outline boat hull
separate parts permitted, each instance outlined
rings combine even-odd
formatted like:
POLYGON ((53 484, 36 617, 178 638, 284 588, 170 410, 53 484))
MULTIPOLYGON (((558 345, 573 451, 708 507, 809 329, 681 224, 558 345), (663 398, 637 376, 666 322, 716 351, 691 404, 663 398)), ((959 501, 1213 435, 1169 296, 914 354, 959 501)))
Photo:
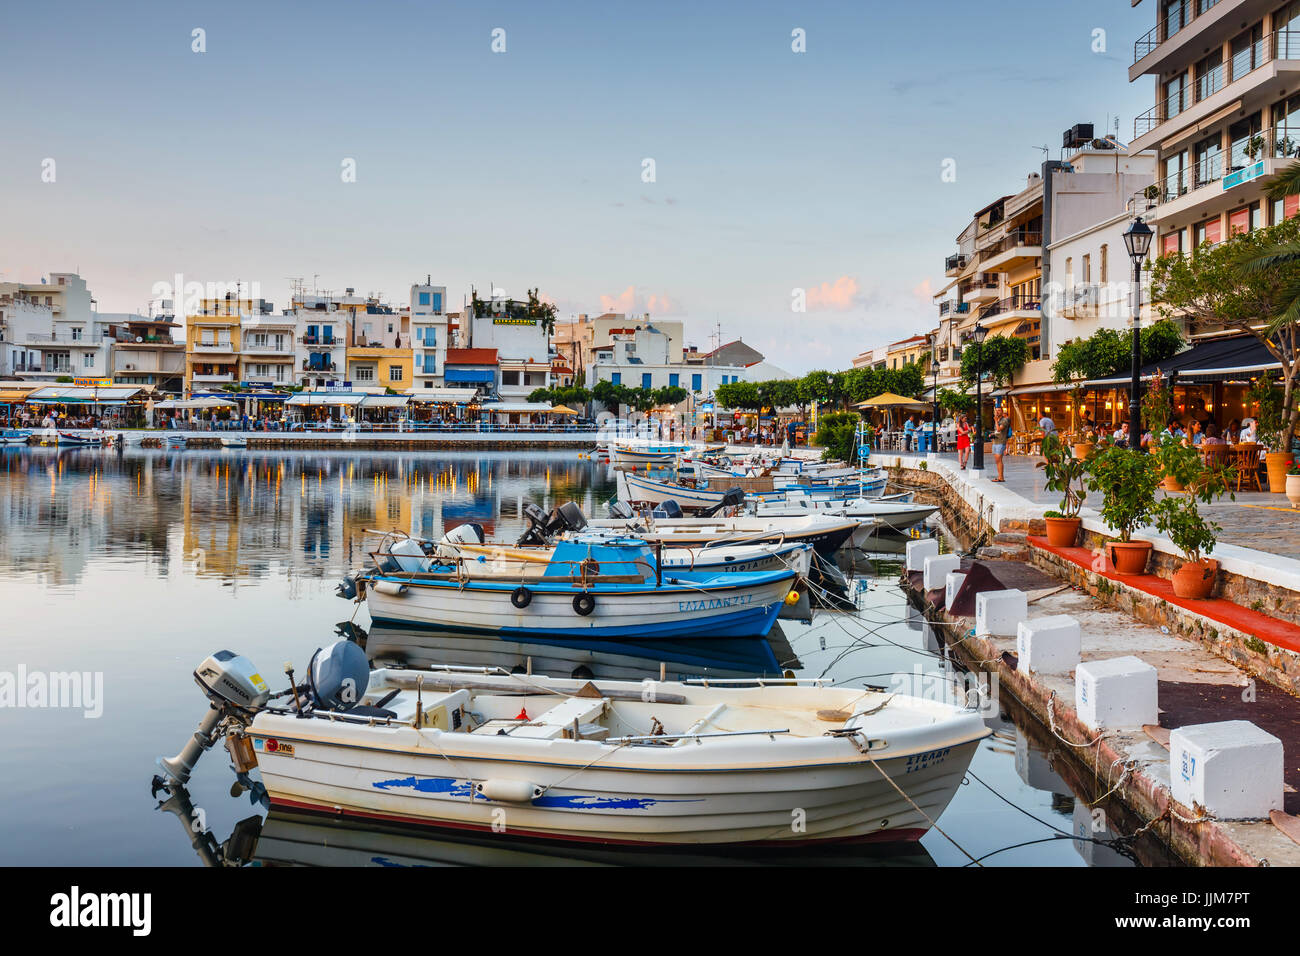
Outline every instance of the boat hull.
MULTIPOLYGON (((533 597, 527 607, 519 610, 510 601, 514 583, 494 583, 465 587, 417 583, 399 576, 378 580, 406 587, 399 594, 387 593, 367 583, 366 599, 372 619, 381 623, 408 624, 506 636, 538 636, 586 638, 764 637, 770 630, 793 583, 793 575, 783 575, 762 584, 700 588, 650 587, 640 591, 604 590, 598 584, 587 589, 596 602, 590 615, 579 615, 573 607, 575 589, 547 591, 542 584, 528 582, 533 597)), ((673 580, 666 569, 665 582, 673 580)))
MULTIPOLYGON (((828 841, 905 841, 919 839, 942 813, 959 786, 984 730, 965 738, 870 760, 845 739, 827 737, 788 748, 773 737, 767 761, 741 766, 713 760, 698 764, 692 753, 718 753, 714 745, 613 750, 594 741, 544 741, 532 759, 515 754, 465 753, 455 734, 399 727, 377 729, 330 724, 327 739, 307 736, 300 720, 278 716, 258 719, 250 730, 264 783, 272 804, 366 818, 563 841, 643 845, 747 844, 790 845, 828 841), (494 802, 475 792, 474 783, 485 780, 518 781, 544 788, 543 795, 527 802, 494 802), (630 758, 657 765, 617 766, 630 758)), ((511 749, 510 737, 489 740, 500 752, 511 749)))

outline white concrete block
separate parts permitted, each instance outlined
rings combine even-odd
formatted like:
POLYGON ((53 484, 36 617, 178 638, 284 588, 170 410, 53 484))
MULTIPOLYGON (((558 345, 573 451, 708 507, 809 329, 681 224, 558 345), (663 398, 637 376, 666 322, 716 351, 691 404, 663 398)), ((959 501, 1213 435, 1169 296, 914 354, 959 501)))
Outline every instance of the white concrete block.
POLYGON ((937 556, 939 552, 939 544, 936 538, 925 538, 924 539, 910 540, 906 544, 906 571, 914 571, 923 572, 925 558, 937 556))
POLYGON ((1120 834, 1111 830, 1106 815, 1101 808, 1090 808, 1084 800, 1075 799, 1072 819, 1074 838, 1072 842, 1079 855, 1091 867, 1131 867, 1131 861, 1111 847, 1095 841, 1116 839, 1120 834))
POLYGON ((1219 820, 1266 818, 1271 810, 1283 808, 1284 777, 1283 746, 1280 740, 1248 721, 1234 720, 1182 727, 1171 731, 1170 738, 1172 796, 1186 807, 1202 806, 1219 820))
POLYGON ((1032 743, 1020 727, 1015 727, 1015 769, 1020 778, 1031 788, 1064 796, 1073 796, 1073 792, 1053 768, 1053 763, 1046 751, 1032 743))
POLYGON ((951 572, 946 575, 945 600, 945 608, 950 608, 954 603, 956 596, 962 585, 966 577, 966 572, 951 572))
POLYGON ((1081 648, 1081 629, 1078 620, 1068 614, 1027 619, 1019 623, 1017 633, 1018 672, 1026 673, 1065 674, 1076 668, 1079 663, 1081 648))
POLYGON ((1027 596, 1023 591, 1012 589, 982 592, 976 595, 975 633, 982 636, 1011 637, 1016 636, 1019 624, 1028 617, 1027 596))
POLYGON ((923 562, 923 586, 926 591, 936 590, 945 586, 947 575, 951 572, 956 571, 960 568, 961 560, 957 554, 945 554, 926 557, 923 562))
POLYGON ((1133 656, 1081 663, 1076 667, 1075 690, 1075 704, 1080 722, 1094 730, 1109 729, 1139 730, 1144 724, 1158 724, 1158 684, 1156 668, 1133 656))

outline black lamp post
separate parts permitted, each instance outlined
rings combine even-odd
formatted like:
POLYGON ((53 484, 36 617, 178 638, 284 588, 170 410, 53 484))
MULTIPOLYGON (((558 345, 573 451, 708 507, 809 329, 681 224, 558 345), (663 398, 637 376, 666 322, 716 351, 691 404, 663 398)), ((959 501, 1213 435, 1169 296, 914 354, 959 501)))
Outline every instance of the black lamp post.
POLYGON ((988 329, 977 323, 969 334, 977 349, 976 358, 976 385, 977 389, 976 426, 972 464, 972 469, 976 471, 982 471, 984 467, 984 436, 982 420, 982 344, 988 333, 988 329))
POLYGON ((933 409, 932 413, 931 450, 937 453, 939 449, 938 439, 939 433, 939 404, 937 388, 937 381, 939 370, 939 365, 937 353, 937 335, 931 347, 932 397, 933 409))
POLYGON ((1133 265, 1133 282, 1134 286, 1132 336, 1132 357, 1128 423, 1129 433, 1129 448, 1141 448, 1140 383, 1141 354, 1140 331, 1140 279, 1142 261, 1146 258, 1153 239, 1153 231, 1138 216, 1123 235, 1126 248, 1133 265))

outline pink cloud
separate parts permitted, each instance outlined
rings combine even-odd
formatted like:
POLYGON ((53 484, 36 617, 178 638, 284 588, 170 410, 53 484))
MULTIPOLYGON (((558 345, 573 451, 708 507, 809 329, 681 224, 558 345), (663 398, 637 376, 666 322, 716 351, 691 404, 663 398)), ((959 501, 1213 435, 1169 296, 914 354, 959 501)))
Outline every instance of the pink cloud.
POLYGON ((832 283, 823 282, 818 286, 810 287, 807 294, 807 305, 810 309, 847 310, 854 307, 859 289, 858 281, 852 276, 841 276, 832 283))
POLYGON ((628 313, 645 312, 660 315, 675 315, 683 313, 679 302, 669 296, 661 294, 646 294, 639 292, 634 285, 628 285, 618 296, 600 295, 602 312, 628 313))
POLYGON ((927 278, 912 290, 913 296, 927 304, 931 302, 935 294, 930 280, 927 278))

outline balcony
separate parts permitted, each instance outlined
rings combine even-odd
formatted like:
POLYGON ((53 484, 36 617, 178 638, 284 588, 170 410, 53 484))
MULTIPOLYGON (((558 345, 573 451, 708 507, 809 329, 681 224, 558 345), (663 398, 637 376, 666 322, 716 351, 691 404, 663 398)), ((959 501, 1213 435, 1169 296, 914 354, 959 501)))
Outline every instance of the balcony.
MULTIPOLYGON (((1270 129, 1232 144, 1227 151, 1219 151, 1186 168, 1159 179, 1136 198, 1145 205, 1149 220, 1166 219, 1207 203, 1224 206, 1218 212, 1246 201, 1230 192, 1237 187, 1256 180, 1267 180, 1300 158, 1300 130, 1278 130, 1270 129), (1221 197, 1222 203, 1213 203, 1221 197)), ((1205 209, 1203 214, 1211 215, 1215 210, 1205 209)))
POLYGON ((263 344, 245 344, 241 350, 243 354, 249 354, 264 355, 272 359, 283 356, 292 357, 295 351, 295 347, 291 341, 278 345, 269 343, 263 344))
POLYGON ((966 266, 968 261, 967 256, 960 254, 955 254, 946 258, 945 263, 945 274, 951 277, 960 273, 966 266))
POLYGON ((235 381, 235 376, 233 372, 201 374, 196 372, 191 377, 192 382, 196 384, 227 384, 235 381))
POLYGON ((1018 295, 1013 295, 997 301, 985 309, 979 318, 981 324, 985 324, 989 319, 998 318, 998 324, 1016 318, 1023 318, 1029 315, 1041 312, 1041 300, 1038 296, 1018 295))
POLYGON ((970 309, 970 303, 966 302, 959 302, 955 300, 946 300, 939 303, 939 313, 941 317, 964 314, 968 313, 970 309))
POLYGON ((1228 106, 1249 89, 1257 86, 1283 70, 1295 70, 1295 61, 1300 60, 1300 31, 1276 31, 1235 54, 1230 61, 1201 76, 1191 78, 1183 89, 1157 102, 1152 108, 1134 119, 1134 143, 1130 143, 1130 150, 1144 149, 1154 144, 1135 142, 1171 121, 1182 118, 1182 126, 1198 123, 1220 108, 1228 106), (1255 77, 1259 82, 1240 86, 1248 77, 1255 77))
POLYGON ((341 346, 345 343, 340 339, 331 337, 324 337, 316 335, 308 335, 304 334, 299 339, 302 344, 312 346, 316 346, 322 348, 332 348, 341 346))
POLYGON ((984 270, 989 273, 1003 273, 1025 264, 1034 259, 1042 259, 1042 232, 1021 227, 1009 230, 1003 238, 989 247, 985 252, 984 270))
POLYGON ((973 304, 980 304, 996 300, 1000 293, 1000 284, 998 276, 985 274, 970 280, 959 285, 959 294, 965 302, 973 304))
POLYGON ((84 337, 73 337, 69 335, 61 335, 50 333, 27 334, 27 344, 36 347, 48 347, 52 346, 65 348, 70 346, 93 349, 99 347, 104 340, 95 338, 84 337))
POLYGON ((1135 42, 1133 63, 1136 64, 1156 50, 1163 43, 1178 36, 1188 26, 1197 23, 1198 19, 1218 4, 1221 0, 1196 0, 1188 6, 1189 18, 1181 13, 1163 19, 1150 31, 1135 42))
POLYGON ((336 364, 332 362, 323 363, 319 362, 312 362, 309 360, 302 361, 302 371, 307 372, 331 372, 336 370, 336 364))
POLYGON ((191 351, 197 353, 231 353, 235 350, 231 341, 219 341, 217 342, 197 342, 190 346, 191 351))

